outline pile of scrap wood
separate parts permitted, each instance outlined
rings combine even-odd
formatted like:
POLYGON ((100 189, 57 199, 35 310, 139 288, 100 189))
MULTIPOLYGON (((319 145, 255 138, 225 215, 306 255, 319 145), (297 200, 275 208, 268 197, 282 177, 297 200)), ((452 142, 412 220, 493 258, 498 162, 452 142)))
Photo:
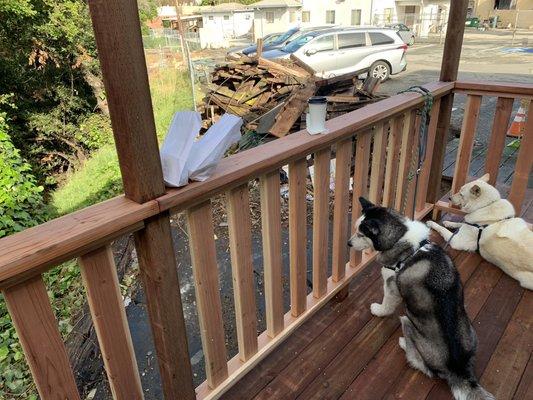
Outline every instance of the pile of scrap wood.
POLYGON ((208 128, 226 112, 240 116, 244 120, 243 133, 250 131, 282 137, 289 133, 305 128, 305 112, 309 98, 316 95, 328 96, 328 119, 356 109, 368 103, 384 97, 373 94, 378 86, 378 80, 374 78, 367 79, 362 87, 356 77, 365 71, 359 71, 345 75, 327 79, 316 78, 309 67, 297 59, 272 61, 261 58, 242 57, 238 60, 231 61, 226 64, 217 66, 211 76, 201 110, 204 130, 208 128))

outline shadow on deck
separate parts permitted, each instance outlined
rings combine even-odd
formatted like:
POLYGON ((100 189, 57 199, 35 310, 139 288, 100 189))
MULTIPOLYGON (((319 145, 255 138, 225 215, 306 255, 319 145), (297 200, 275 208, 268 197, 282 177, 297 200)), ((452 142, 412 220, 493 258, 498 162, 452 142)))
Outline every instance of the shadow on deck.
MULTIPOLYGON (((224 395, 223 399, 357 399, 432 399, 452 399, 446 382, 429 378, 407 366, 404 353, 398 345, 401 329, 398 317, 376 318, 370 314, 369 307, 372 302, 382 301, 382 284, 379 265, 373 262, 351 283, 348 297, 341 302, 331 301, 298 329, 287 341, 265 359, 224 395)), ((476 373, 482 384, 499 399, 533 399, 533 292, 525 290, 514 280, 476 254, 448 249, 459 270, 464 286, 466 308, 478 334, 478 348, 476 362, 476 373)), ((530 221, 533 216, 533 196, 529 195, 522 215, 530 221)), ((442 243, 442 239, 433 236, 434 241, 442 243)))

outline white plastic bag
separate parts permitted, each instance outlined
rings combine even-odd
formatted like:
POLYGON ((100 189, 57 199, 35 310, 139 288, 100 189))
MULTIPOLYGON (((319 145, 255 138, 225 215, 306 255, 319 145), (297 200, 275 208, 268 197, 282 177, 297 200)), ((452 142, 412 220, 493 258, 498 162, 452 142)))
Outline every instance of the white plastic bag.
POLYGON ((194 138, 198 135, 202 123, 200 114, 192 111, 184 111, 175 113, 160 152, 164 181, 167 186, 176 187, 183 186, 188 183, 189 175, 186 165, 194 142, 194 138))
POLYGON ((228 149, 240 140, 241 134, 240 130, 243 122, 240 117, 230 114, 224 114, 215 124, 211 126, 205 134, 197 141, 193 143, 189 158, 187 162, 187 168, 189 172, 189 179, 197 181, 203 181, 209 178, 214 171, 218 163, 228 149))

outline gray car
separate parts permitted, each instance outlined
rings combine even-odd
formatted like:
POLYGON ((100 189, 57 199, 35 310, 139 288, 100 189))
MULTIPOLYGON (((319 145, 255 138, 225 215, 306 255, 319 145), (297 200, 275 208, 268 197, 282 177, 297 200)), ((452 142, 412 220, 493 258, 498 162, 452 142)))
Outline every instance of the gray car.
POLYGON ((393 74, 397 74, 405 70, 407 65, 406 56, 407 46, 396 32, 390 29, 376 28, 338 28, 324 31, 310 32, 300 36, 282 48, 263 53, 263 57, 272 59, 279 58, 289 58, 292 54, 307 64, 315 71, 317 76, 324 77, 333 77, 369 68, 372 76, 380 78, 383 82, 393 74))

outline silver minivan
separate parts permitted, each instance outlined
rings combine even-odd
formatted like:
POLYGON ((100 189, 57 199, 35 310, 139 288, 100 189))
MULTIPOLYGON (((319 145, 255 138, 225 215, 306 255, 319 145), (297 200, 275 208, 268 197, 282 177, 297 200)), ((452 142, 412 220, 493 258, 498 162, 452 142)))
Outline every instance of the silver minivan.
POLYGON ((332 77, 368 68, 371 75, 379 78, 383 81, 388 79, 390 75, 397 74, 405 70, 407 65, 406 56, 407 46, 394 30, 378 28, 338 28, 326 31, 310 32, 295 39, 282 48, 263 53, 263 58, 288 58, 292 53, 316 71, 316 75, 322 77, 332 77))

